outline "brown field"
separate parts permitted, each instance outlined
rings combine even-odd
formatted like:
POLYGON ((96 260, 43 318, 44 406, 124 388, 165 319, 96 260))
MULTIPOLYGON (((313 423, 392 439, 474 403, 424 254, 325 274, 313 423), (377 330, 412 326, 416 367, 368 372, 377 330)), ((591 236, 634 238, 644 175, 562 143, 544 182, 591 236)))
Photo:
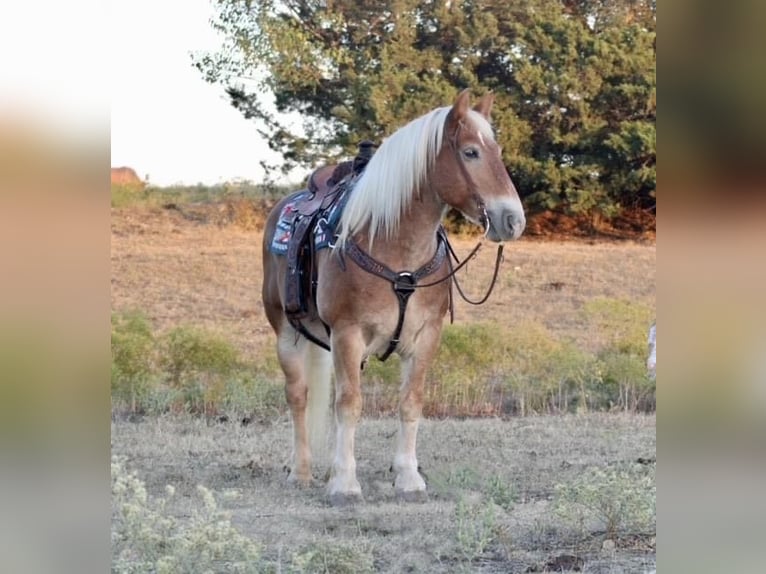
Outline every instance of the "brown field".
MULTIPOLYGON (((112 209, 111 276, 112 310, 142 309, 161 330, 183 323, 191 323, 224 333, 246 354, 257 355, 260 348, 273 342, 260 302, 262 233, 255 231, 244 231, 235 226, 218 226, 187 220, 176 210, 112 209)), ((455 323, 485 320, 497 321, 510 325, 531 321, 541 322, 554 334, 571 337, 583 348, 591 350, 600 343, 593 333, 584 331, 580 310, 584 302, 597 297, 624 298, 655 308, 656 244, 647 242, 524 240, 506 245, 498 284, 489 301, 481 306, 470 306, 457 298, 455 323)), ((467 293, 475 297, 483 293, 491 278, 496 248, 487 241, 476 258, 459 277, 467 293)), ((478 241, 474 238, 456 238, 453 242, 458 255, 467 255, 478 241)))
MULTIPOLYGON (((653 467, 656 450, 655 415, 593 413, 578 415, 508 418, 424 420, 419 440, 419 456, 431 498, 424 504, 406 505, 395 500, 389 471, 397 422, 390 418, 365 418, 357 435, 358 471, 366 502, 348 510, 328 507, 321 486, 325 462, 317 471, 317 486, 303 490, 287 486, 283 466, 289 455, 289 422, 284 415, 249 425, 181 416, 147 417, 134 422, 115 416, 112 425, 112 451, 146 483, 151 505, 169 483, 177 490, 165 510, 182 524, 193 523, 195 513, 202 505, 194 489, 200 484, 211 490, 220 507, 230 514, 233 526, 261 548, 260 572, 521 572, 563 571, 644 573, 655 569, 654 526, 610 537, 599 523, 587 523, 577 528, 554 513, 555 485, 570 482, 592 468, 653 467)), ((260 232, 188 220, 177 211, 133 208, 112 210, 112 310, 143 309, 160 331, 183 323, 203 326, 230 338, 246 356, 258 356, 274 342, 260 306, 260 232)), ((583 328, 582 304, 596 297, 635 300, 655 309, 655 243, 524 240, 507 245, 499 283, 490 301, 480 308, 457 303, 456 323, 490 320, 512 326, 530 320, 545 325, 553 334, 573 338, 582 348, 594 350, 602 343, 598 334, 583 328)), ((477 296, 490 280, 494 249, 489 243, 461 277, 467 291, 477 296)), ((467 237, 454 242, 459 255, 468 253, 476 241, 467 237)), ((216 571, 236 571, 221 563, 216 571)))

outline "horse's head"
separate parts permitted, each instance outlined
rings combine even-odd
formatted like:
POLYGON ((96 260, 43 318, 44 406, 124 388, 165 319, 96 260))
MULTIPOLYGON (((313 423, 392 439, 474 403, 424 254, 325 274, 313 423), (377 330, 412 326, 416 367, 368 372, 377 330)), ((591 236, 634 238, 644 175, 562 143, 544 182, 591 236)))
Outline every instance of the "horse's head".
POLYGON ((458 97, 447 115, 442 147, 437 157, 433 172, 434 182, 442 200, 459 211, 471 221, 485 227, 488 239, 498 242, 517 239, 525 228, 526 220, 521 201, 502 161, 500 147, 495 140, 489 120, 494 97, 491 93, 479 99, 475 106, 471 109, 469 91, 465 89, 458 97))

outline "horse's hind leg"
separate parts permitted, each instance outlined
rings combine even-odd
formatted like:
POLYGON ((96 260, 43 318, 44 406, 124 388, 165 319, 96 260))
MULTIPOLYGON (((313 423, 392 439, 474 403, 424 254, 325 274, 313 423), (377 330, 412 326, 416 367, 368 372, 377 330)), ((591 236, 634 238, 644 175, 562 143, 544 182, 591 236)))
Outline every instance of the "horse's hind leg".
POLYGON ((312 479, 311 468, 311 454, 310 450, 306 415, 307 409, 308 387, 305 369, 305 360, 308 342, 302 337, 296 339, 295 332, 292 328, 287 326, 279 333, 277 348, 279 361, 286 378, 286 399, 291 412, 293 429, 293 449, 291 459, 289 480, 304 485, 310 484, 312 479))

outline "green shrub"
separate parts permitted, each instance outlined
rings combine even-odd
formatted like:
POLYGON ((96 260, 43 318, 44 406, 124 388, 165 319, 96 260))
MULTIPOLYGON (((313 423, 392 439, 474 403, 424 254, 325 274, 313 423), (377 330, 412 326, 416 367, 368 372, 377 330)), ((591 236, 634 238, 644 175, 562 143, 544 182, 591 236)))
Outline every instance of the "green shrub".
POLYGON ((112 395, 115 406, 119 408, 127 404, 130 411, 154 414, 180 410, 209 414, 222 410, 244 414, 266 415, 283 412, 285 407, 283 385, 274 383, 272 374, 279 368, 272 351, 257 361, 256 365, 244 364, 234 346, 222 337, 196 327, 178 326, 160 338, 153 333, 151 322, 140 312, 132 312, 112 315, 112 354, 111 377, 112 395))
POLYGON ((195 327, 181 326, 173 329, 164 336, 162 343, 162 364, 173 382, 178 384, 184 376, 192 376, 203 373, 213 373, 225 375, 232 372, 239 364, 238 352, 231 343, 219 336, 195 327))
POLYGON ((139 183, 131 184, 111 184, 111 206, 115 208, 122 208, 145 204, 148 196, 143 184, 139 183))
POLYGON ((254 542, 240 533, 231 525, 229 516, 219 510, 211 491, 200 485, 197 490, 202 502, 202 508, 193 510, 191 520, 185 523, 172 516, 167 509, 168 502, 174 497, 174 487, 166 487, 167 497, 154 499, 148 496, 144 483, 133 473, 128 472, 120 460, 113 456, 111 466, 112 523, 111 531, 112 571, 118 573, 156 572, 169 574, 179 572, 218 572, 257 573, 263 570, 259 549, 254 542))
POLYGON ((155 360, 155 341, 152 331, 152 327, 146 316, 139 312, 131 312, 122 314, 113 314, 111 321, 111 388, 113 398, 129 403, 132 412, 136 412, 140 405, 146 398, 150 391, 150 380, 155 368, 154 364, 155 360))
POLYGON ((354 545, 341 541, 336 540, 332 542, 316 542, 293 555, 291 567, 293 572, 304 574, 363 574, 375 572, 374 562, 372 553, 366 544, 362 543, 354 545))
POLYGON ((599 362, 602 373, 603 384, 593 391, 600 393, 600 401, 625 411, 648 410, 654 410, 655 401, 656 383, 648 375, 644 358, 633 354, 629 354, 613 348, 608 348, 599 353, 599 362))
POLYGON ((286 409, 285 389, 283 384, 253 373, 240 371, 229 376, 226 380, 220 403, 220 408, 230 413, 254 415, 261 417, 283 413, 286 409))
POLYGON ((173 329, 164 336, 161 342, 161 364, 172 387, 181 391, 186 409, 192 412, 201 412, 208 413, 217 408, 223 398, 227 379, 241 364, 238 352, 233 345, 221 337, 195 327, 181 326, 173 329))
POLYGON ((655 475, 656 465, 645 466, 636 464, 629 466, 615 466, 604 468, 592 468, 578 476, 572 483, 556 485, 554 507, 557 514, 572 526, 584 533, 590 523, 595 522, 597 527, 605 531, 608 539, 621 534, 650 533, 656 529, 656 492, 655 475))
POLYGON ((650 307, 634 301, 605 298, 596 298, 585 303, 583 310, 586 320, 600 332, 603 346, 612 348, 622 353, 640 356, 645 356, 647 352, 647 338, 649 328, 656 314, 650 307))
POLYGON ((559 340, 540 324, 532 322, 523 322, 512 329, 493 323, 479 323, 449 326, 444 329, 440 348, 430 374, 435 383, 428 388, 426 399, 426 414, 455 414, 484 415, 513 411, 523 415, 534 412, 566 412, 580 408, 587 408, 588 387, 599 381, 599 366, 594 356, 579 349, 569 342, 559 340))
POLYGON ((505 336, 508 347, 505 357, 507 385, 513 396, 517 411, 523 416, 527 413, 553 411, 568 411, 576 407, 583 408, 586 404, 585 387, 596 375, 596 366, 593 357, 577 348, 571 343, 557 340, 545 327, 536 323, 527 322, 519 325, 505 336))
POLYGON ((446 415, 453 414, 497 414, 497 403, 494 399, 492 382, 503 372, 503 357, 505 348, 502 334, 497 333, 500 329, 497 325, 485 323, 475 323, 466 325, 449 325, 444 328, 439 349, 429 376, 436 383, 427 387, 426 398, 426 412, 430 414, 446 415))

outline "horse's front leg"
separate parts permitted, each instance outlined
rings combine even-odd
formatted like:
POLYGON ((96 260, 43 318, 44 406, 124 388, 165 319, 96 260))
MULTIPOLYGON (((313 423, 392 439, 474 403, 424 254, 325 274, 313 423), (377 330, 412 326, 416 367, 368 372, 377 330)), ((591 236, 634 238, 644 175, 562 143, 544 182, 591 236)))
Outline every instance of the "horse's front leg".
POLYGON ((396 474, 394 485, 397 497, 408 502, 418 502, 427 500, 426 484, 418 469, 416 447, 418 427, 422 412, 425 376, 431 364, 440 339, 441 323, 427 326, 419 335, 415 353, 410 357, 402 361, 402 384, 400 392, 400 425, 393 467, 396 474))
POLYGON ((354 453, 354 441, 356 428, 360 420, 362 408, 361 385, 361 362, 365 347, 358 328, 332 331, 332 347, 336 378, 335 416, 336 420, 336 439, 334 459, 328 489, 331 505, 339 506, 362 502, 361 488, 356 476, 356 463, 354 453))

